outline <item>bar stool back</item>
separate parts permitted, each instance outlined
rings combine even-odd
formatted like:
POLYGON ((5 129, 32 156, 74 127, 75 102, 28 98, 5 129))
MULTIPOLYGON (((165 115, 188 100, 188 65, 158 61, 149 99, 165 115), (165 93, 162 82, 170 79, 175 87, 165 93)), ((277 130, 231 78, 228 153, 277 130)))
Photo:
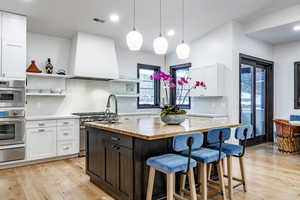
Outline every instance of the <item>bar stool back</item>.
MULTIPOLYGON (((207 200, 208 196, 207 183, 207 165, 209 165, 214 162, 217 166, 218 171, 219 179, 220 192, 222 196, 222 199, 225 200, 226 199, 225 188, 223 177, 223 169, 221 161, 226 156, 225 153, 224 153, 219 150, 215 150, 203 147, 201 147, 201 148, 193 150, 191 154, 192 158, 196 160, 198 162, 199 172, 199 182, 201 185, 200 192, 203 200, 207 200)), ((223 142, 228 136, 228 128, 221 128, 219 129, 213 129, 208 131, 208 135, 207 139, 209 143, 210 142, 218 143, 221 148, 223 142)), ((186 177, 184 174, 181 178, 181 188, 180 186, 181 191, 185 191, 185 181, 186 177)), ((184 151, 183 150, 182 154, 187 155, 188 152, 184 151)))
POLYGON ((191 153, 193 149, 196 149, 201 147, 203 143, 203 135, 198 133, 195 134, 182 134, 176 135, 173 139, 173 150, 177 152, 184 151, 188 151, 188 157, 183 155, 175 154, 167 154, 159 156, 149 158, 147 161, 147 165, 150 166, 147 193, 147 200, 151 200, 152 198, 153 188, 155 176, 155 172, 159 171, 167 175, 167 200, 173 200, 174 196, 181 199, 185 199, 179 195, 175 193, 175 172, 182 172, 187 174, 189 179, 189 184, 191 192, 191 200, 197 200, 195 184, 193 168, 196 167, 196 161, 191 158, 191 153))
MULTIPOLYGON (((227 143, 223 144, 221 148, 218 144, 212 143, 207 147, 217 150, 220 150, 226 154, 227 160, 227 165, 228 175, 224 176, 228 178, 228 186, 229 200, 233 199, 232 191, 233 187, 232 181, 233 180, 240 182, 240 184, 234 187, 236 187, 242 184, 245 192, 247 191, 246 180, 245 169, 243 157, 245 153, 246 149, 246 145, 247 139, 251 138, 252 133, 253 129, 251 125, 246 125, 236 128, 235 134, 235 138, 238 140, 243 140, 243 145, 229 144, 227 143), (236 178, 232 176, 232 156, 239 158, 240 168, 242 179, 236 178)), ((227 140, 230 138, 230 129, 229 131, 229 135, 226 136, 227 140)))

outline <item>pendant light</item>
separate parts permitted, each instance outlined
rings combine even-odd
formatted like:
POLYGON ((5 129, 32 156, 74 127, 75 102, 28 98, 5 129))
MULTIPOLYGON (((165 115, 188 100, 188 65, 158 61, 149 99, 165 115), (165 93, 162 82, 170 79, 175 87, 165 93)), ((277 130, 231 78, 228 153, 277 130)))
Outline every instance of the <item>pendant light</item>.
POLYGON ((166 54, 166 53, 168 49, 168 42, 166 38, 162 36, 162 0, 160 0, 160 32, 159 36, 155 39, 154 38, 153 45, 153 46, 155 53, 161 55, 166 54))
POLYGON ((180 44, 176 47, 176 53, 178 58, 181 59, 185 59, 189 58, 190 54, 190 49, 189 45, 187 45, 184 41, 184 0, 182 0, 182 40, 180 44))
POLYGON ((127 34, 126 39, 128 48, 132 51, 139 51, 141 49, 143 42, 143 37, 141 33, 137 31, 136 32, 135 21, 135 0, 133 0, 133 30, 127 34))

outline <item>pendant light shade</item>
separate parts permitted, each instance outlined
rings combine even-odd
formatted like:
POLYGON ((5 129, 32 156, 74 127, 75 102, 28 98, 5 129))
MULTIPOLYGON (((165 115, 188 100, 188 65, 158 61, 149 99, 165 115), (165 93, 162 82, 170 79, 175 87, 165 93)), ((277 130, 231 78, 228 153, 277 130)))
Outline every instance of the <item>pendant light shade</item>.
POLYGON ((166 53, 168 49, 168 42, 166 38, 162 36, 157 37, 155 40, 154 38, 153 45, 153 46, 155 53, 161 55, 166 54, 166 53))
POLYGON ((187 45, 184 41, 184 0, 182 0, 182 41, 176 48, 176 53, 178 58, 181 59, 185 59, 189 58, 190 54, 190 49, 189 45, 187 45))
POLYGON ((162 36, 162 0, 160 0, 160 32, 159 36, 155 39, 153 41, 153 46, 155 53, 159 55, 163 55, 167 53, 168 47, 168 42, 166 38, 162 36))
POLYGON ((141 33, 135 30, 132 30, 132 31, 128 33, 126 39, 128 47, 131 51, 139 51, 141 49, 143 42, 143 37, 141 33))
POLYGON ((127 34, 126 39, 127 45, 129 49, 129 50, 134 51, 139 51, 141 48, 143 44, 143 37, 141 33, 137 31, 136 32, 135 23, 135 0, 133 0, 133 30, 127 34))
POLYGON ((178 58, 181 59, 185 59, 189 58, 190 54, 190 48, 187 44, 183 42, 184 43, 179 44, 176 49, 176 53, 178 58))

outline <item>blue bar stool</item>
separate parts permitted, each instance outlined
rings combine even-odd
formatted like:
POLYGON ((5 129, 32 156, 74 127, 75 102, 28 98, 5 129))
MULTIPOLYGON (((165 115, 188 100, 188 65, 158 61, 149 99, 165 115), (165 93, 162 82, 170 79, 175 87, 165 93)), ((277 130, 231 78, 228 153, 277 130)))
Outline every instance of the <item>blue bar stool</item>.
POLYGON ((194 175, 193 168, 196 167, 197 163, 194 159, 191 158, 191 153, 192 149, 198 149, 202 144, 203 140, 203 136, 200 134, 178 134, 173 139, 173 150, 177 152, 186 151, 188 156, 189 157, 177 154, 167 154, 159 156, 149 158, 147 161, 147 165, 150 166, 149 176, 148 181, 147 196, 146 200, 151 200, 152 198, 153 188, 156 170, 166 174, 167 178, 167 200, 173 200, 174 196, 182 199, 184 198, 175 193, 175 172, 182 172, 188 175, 189 183, 191 194, 191 200, 197 200, 194 175))
MULTIPOLYGON (((236 129, 235 134, 235 138, 239 140, 244 140, 243 146, 239 145, 231 144, 224 143, 221 147, 221 149, 218 143, 210 141, 208 147, 213 149, 216 150, 220 150, 226 154, 227 158, 227 162, 228 176, 224 176, 228 178, 228 184, 229 198, 230 200, 233 198, 232 193, 233 186, 232 184, 232 180, 234 180, 240 182, 240 184, 233 187, 236 187, 242 184, 245 193, 247 190, 245 173, 245 169, 243 157, 245 153, 246 145, 246 141, 251 137, 253 130, 252 126, 250 125, 245 125, 237 128, 236 129), (240 167, 242 179, 236 178, 232 176, 232 156, 240 158, 239 159, 240 167)), ((230 130, 228 127, 225 133, 225 140, 228 140, 230 137, 230 130)), ((211 168, 212 167, 209 167, 209 172, 211 168)))
MULTIPOLYGON (((199 181, 201 184, 201 189, 200 191, 204 200, 207 200, 208 196, 207 185, 207 164, 214 163, 218 164, 217 165, 218 173, 219 177, 219 181, 220 191, 222 195, 222 199, 224 200, 226 199, 225 188, 223 170, 221 159, 222 161, 226 156, 227 155, 219 150, 215 150, 201 147, 200 149, 194 150, 192 151, 191 156, 194 159, 198 162, 199 170, 199 176, 200 180, 199 181)), ((224 140, 224 136, 227 132, 227 131, 226 127, 225 129, 218 129, 210 130, 208 133, 208 142, 212 143, 213 142, 218 142, 220 147, 221 147, 224 140)), ((184 189, 186 176, 185 177, 183 174, 180 188, 181 188, 182 191, 184 189)), ((202 137, 201 146, 202 146, 203 142, 203 133, 201 133, 202 137)), ((186 151, 185 151, 181 153, 186 155, 189 153, 186 151)))

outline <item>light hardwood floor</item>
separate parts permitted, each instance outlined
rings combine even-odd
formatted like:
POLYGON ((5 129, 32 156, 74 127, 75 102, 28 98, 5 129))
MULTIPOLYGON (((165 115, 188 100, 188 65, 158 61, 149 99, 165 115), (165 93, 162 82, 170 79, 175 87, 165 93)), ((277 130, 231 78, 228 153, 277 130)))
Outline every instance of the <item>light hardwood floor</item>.
MULTIPOLYGON (((46 163, 0 171, 0 200, 112 200, 112 198, 96 186, 89 182, 89 177, 84 172, 84 158, 73 159, 46 163)), ((247 154, 245 159, 246 169, 248 180, 248 192, 244 193, 241 186, 233 191, 234 200, 296 200, 300 199, 300 154, 296 155, 283 155, 277 152, 275 147, 270 144, 266 144, 248 148, 247 154)), ((234 158, 233 166, 236 167, 238 163, 234 158)), ((234 169, 236 176, 240 176, 239 171, 234 169)))

